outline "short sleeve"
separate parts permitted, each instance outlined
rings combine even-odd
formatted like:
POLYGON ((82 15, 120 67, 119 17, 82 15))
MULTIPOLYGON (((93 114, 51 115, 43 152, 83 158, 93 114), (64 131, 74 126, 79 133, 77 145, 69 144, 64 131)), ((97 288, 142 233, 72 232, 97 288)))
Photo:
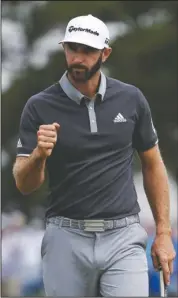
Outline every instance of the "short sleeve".
POLYGON ((17 144, 17 148, 16 153, 17 151, 17 156, 26 156, 30 155, 35 148, 37 144, 37 131, 39 126, 36 115, 35 110, 33 106, 33 101, 29 100, 26 104, 22 112, 20 121, 18 139, 17 144))
POLYGON ((133 147, 138 151, 142 151, 142 152, 150 149, 155 146, 158 142, 158 138, 156 130, 153 123, 150 107, 147 100, 146 99, 143 94, 139 89, 137 89, 138 93, 137 92, 138 100, 137 117, 133 138, 133 147))

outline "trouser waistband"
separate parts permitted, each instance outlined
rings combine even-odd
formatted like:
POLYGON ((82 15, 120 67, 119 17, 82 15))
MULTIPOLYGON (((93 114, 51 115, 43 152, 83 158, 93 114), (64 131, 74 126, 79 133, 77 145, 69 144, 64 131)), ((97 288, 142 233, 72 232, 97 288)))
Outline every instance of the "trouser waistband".
POLYGON ((121 228, 125 227, 134 223, 139 223, 140 221, 139 216, 137 213, 136 215, 132 215, 121 219, 107 220, 97 219, 93 219, 81 220, 71 219, 64 217, 59 216, 53 217, 47 219, 47 224, 52 223, 61 227, 70 227, 75 229, 79 229, 90 232, 101 232, 112 229, 121 228))

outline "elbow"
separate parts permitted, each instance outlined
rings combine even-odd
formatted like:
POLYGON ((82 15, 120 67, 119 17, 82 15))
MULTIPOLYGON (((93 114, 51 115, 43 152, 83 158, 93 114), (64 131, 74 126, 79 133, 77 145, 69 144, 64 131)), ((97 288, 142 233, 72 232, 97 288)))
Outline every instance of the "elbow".
POLYGON ((27 186, 17 181, 16 182, 16 186, 18 190, 19 190, 21 194, 25 196, 30 194, 37 190, 38 189, 39 189, 42 184, 43 184, 44 180, 40 180, 42 181, 39 181, 39 183, 35 185, 29 185, 27 186))
POLYGON ((33 192, 33 189, 28 189, 24 187, 18 182, 16 182, 16 186, 18 190, 19 190, 22 195, 27 195, 33 192))

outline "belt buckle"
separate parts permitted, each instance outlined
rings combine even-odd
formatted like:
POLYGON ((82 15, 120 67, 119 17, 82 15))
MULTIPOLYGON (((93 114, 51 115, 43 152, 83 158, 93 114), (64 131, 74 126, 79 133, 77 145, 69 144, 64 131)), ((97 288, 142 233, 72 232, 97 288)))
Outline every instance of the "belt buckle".
POLYGON ((84 220, 84 231, 93 232, 101 232, 105 231, 105 229, 104 220, 84 220))

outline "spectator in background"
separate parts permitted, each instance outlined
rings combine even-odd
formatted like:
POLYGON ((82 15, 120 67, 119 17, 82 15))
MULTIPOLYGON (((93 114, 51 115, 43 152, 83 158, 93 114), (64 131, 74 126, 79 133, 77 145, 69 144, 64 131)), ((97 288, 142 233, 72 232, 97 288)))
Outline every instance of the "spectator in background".
POLYGON ((38 293, 36 292, 43 289, 41 266, 41 244, 42 238, 44 234, 44 230, 42 227, 42 221, 39 219, 32 219, 31 223, 27 224, 26 217, 22 212, 18 210, 13 211, 8 213, 2 213, 2 282, 3 296, 28 296, 29 292, 32 294, 38 293))

